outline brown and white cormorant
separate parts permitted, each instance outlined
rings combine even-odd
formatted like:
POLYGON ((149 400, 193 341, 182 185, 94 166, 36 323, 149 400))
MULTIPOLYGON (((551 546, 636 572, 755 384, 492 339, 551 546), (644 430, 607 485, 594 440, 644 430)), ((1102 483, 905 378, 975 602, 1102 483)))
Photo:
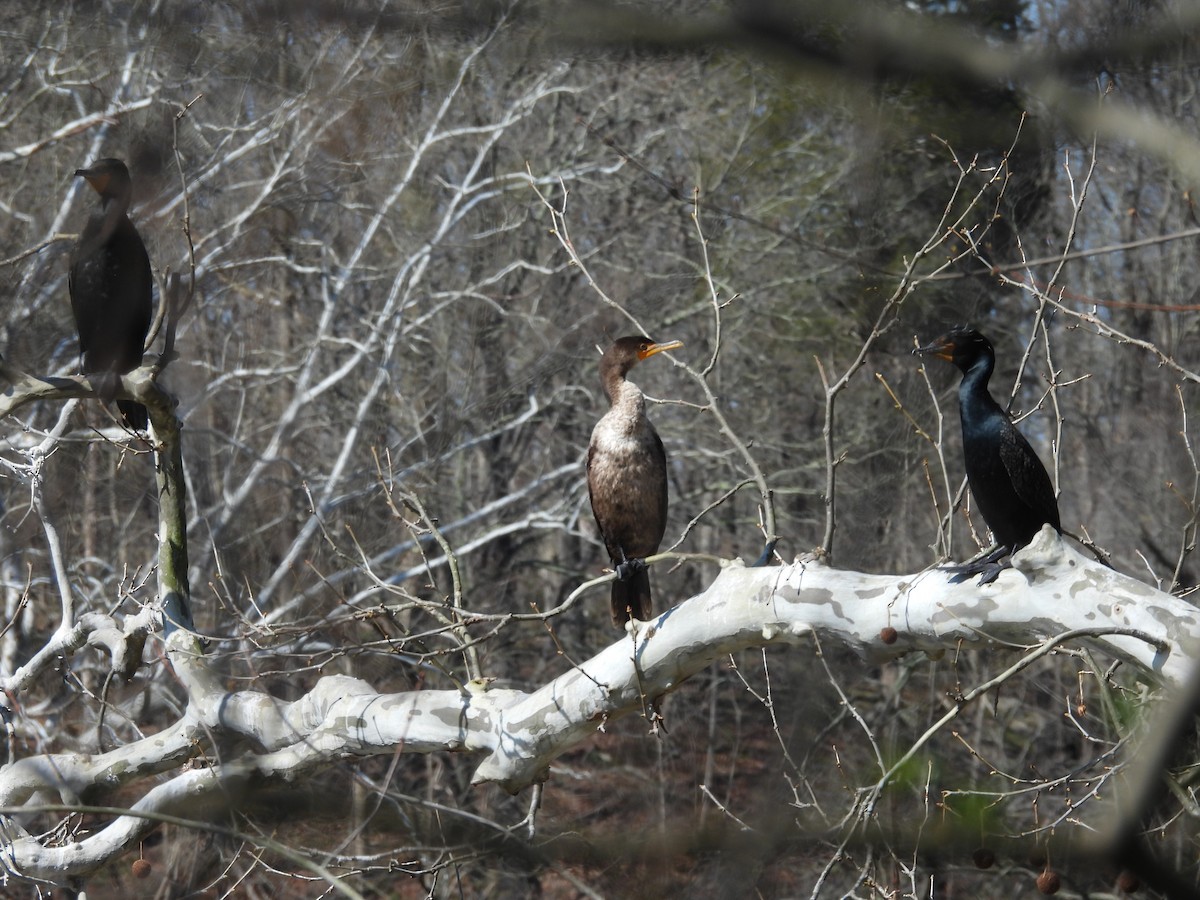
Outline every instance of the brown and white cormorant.
POLYGON ((614 624, 623 625, 632 617, 644 621, 650 619, 652 608, 650 585, 644 559, 657 551, 665 532, 668 506, 666 454, 661 440, 645 413, 644 394, 625 376, 635 364, 658 353, 683 347, 680 341, 656 343, 644 336, 626 336, 615 341, 602 356, 600 364, 601 382, 612 406, 593 428, 587 456, 588 487, 593 513, 618 578, 611 587, 611 607, 614 624))
POLYGON ((977 508, 1000 546, 980 562, 954 568, 962 579, 981 572, 980 584, 994 580, 1003 567, 997 560, 1027 545, 1045 523, 1061 533, 1060 517, 1052 482, 1040 459, 1005 411, 991 396, 987 387, 995 362, 994 348, 980 332, 960 325, 914 353, 932 355, 955 364, 963 374, 959 389, 959 405, 967 479, 977 508))
MULTIPOLYGON (((127 214, 132 197, 132 180, 124 161, 104 157, 87 168, 77 170, 74 175, 84 178, 99 195, 100 203, 88 219, 70 259, 69 286, 72 308, 79 336, 83 374, 99 376, 93 383, 101 400, 112 401, 118 389, 118 378, 141 365, 144 344, 152 319, 152 276, 148 255, 142 240, 127 214)), ((142 404, 119 399, 118 406, 131 429, 146 429, 148 412, 142 404)))

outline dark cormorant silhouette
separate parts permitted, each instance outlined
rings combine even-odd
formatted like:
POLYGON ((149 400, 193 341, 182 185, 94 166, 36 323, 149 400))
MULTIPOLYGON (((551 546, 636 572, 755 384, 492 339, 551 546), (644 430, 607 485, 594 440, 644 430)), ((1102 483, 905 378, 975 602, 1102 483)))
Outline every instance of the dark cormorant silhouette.
MULTIPOLYGON (((83 373, 99 377, 92 380, 99 397, 106 402, 115 398, 119 377, 141 365, 145 339, 152 320, 152 275, 148 256, 143 241, 127 215, 132 196, 132 182, 126 165, 118 159, 104 157, 85 169, 78 169, 74 175, 85 178, 99 196, 101 202, 88 219, 70 259, 69 287, 72 306, 79 337, 83 373)), ((130 428, 146 429, 148 412, 142 404, 118 399, 117 404, 130 428)))
POLYGON ((987 386, 995 364, 994 348, 980 332, 960 325, 915 353, 932 355, 955 364, 964 373, 959 389, 959 404, 967 479, 977 508, 1000 546, 983 560, 964 566, 950 568, 962 579, 981 572, 980 584, 992 582, 1004 567, 997 560, 1027 545, 1045 523, 1061 533, 1060 517, 1052 482, 1039 458, 1005 411, 990 395, 987 386))
POLYGON ((600 358, 601 382, 612 406, 593 428, 587 458, 588 487, 593 513, 617 575, 611 589, 611 606, 614 623, 623 626, 631 616, 642 621, 650 619, 652 608, 650 585, 644 559, 656 552, 665 532, 668 504, 666 454, 660 438, 645 413, 644 397, 639 387, 625 379, 628 371, 640 361, 661 352, 682 347, 680 340, 658 344, 644 336, 630 336, 617 339, 600 358))

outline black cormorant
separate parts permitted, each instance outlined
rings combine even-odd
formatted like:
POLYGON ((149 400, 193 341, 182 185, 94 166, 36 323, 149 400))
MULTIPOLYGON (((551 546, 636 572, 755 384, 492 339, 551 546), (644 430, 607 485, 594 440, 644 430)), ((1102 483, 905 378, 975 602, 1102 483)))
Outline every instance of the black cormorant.
POLYGON ((960 325, 915 353, 932 355, 955 364, 964 374, 958 391, 966 475, 976 506, 999 545, 995 552, 975 564, 955 568, 963 577, 982 572, 981 584, 994 580, 1004 566, 998 564, 998 559, 1027 545, 1045 523, 1061 533, 1060 516, 1051 479, 1035 452, 1001 406, 990 396, 987 386, 995 364, 994 348, 981 333, 960 325))
MULTIPOLYGON (((92 381, 102 401, 113 400, 118 388, 118 377, 141 365, 144 343, 152 318, 152 275, 148 256, 143 241, 127 215, 132 196, 132 182, 126 165, 119 159, 103 158, 74 174, 87 180, 101 201, 86 223, 70 260, 69 288, 79 338, 83 373, 98 377, 92 381)), ((119 399, 118 406, 131 429, 146 429, 148 412, 142 404, 119 399)))
POLYGON ((644 336, 630 336, 617 339, 600 358, 601 382, 612 406, 593 428, 587 458, 588 487, 593 513, 618 578, 611 587, 611 606, 614 623, 623 626, 631 616, 642 621, 650 619, 652 608, 650 585, 644 559, 657 551, 666 527, 668 501, 666 455, 660 438, 645 413, 645 400, 640 388, 625 379, 628 371, 640 361, 661 352, 682 347, 680 340, 657 344, 644 336))

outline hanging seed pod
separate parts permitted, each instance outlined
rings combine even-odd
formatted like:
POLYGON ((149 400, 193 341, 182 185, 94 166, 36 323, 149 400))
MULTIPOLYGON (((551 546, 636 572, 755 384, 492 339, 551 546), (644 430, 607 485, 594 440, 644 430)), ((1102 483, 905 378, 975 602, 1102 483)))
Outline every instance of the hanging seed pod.
POLYGON ((1135 893, 1140 887, 1140 881, 1136 875, 1127 869, 1121 872, 1117 879, 1116 885, 1119 890, 1128 893, 1135 893))
POLYGON ((1036 878, 1036 884, 1040 893, 1047 895, 1052 895, 1057 893, 1061 886, 1060 876, 1052 869, 1047 868, 1036 878))

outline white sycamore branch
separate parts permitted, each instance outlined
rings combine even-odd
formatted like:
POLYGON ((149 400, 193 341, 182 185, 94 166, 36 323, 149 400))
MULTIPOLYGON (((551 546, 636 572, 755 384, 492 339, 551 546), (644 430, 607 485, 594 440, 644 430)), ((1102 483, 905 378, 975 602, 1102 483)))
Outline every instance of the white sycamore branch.
POLYGON ((479 681, 463 689, 378 694, 363 680, 342 676, 323 677, 308 695, 287 704, 258 691, 226 692, 185 631, 174 632, 167 641, 167 652, 191 699, 184 718, 171 729, 110 752, 91 756, 68 753, 25 758, 0 770, 0 805, 11 814, 24 805, 57 801, 72 805, 93 784, 109 787, 175 768, 176 773, 147 792, 131 811, 88 837, 64 846, 46 846, 7 819, 12 839, 4 858, 10 874, 56 882, 88 871, 127 848, 153 826, 155 817, 205 818, 238 798, 243 788, 264 778, 295 780, 343 759, 399 752, 476 751, 484 754, 473 780, 515 792, 545 778, 554 758, 591 737, 610 719, 641 710, 716 659, 752 646, 784 644, 807 650, 816 642, 840 642, 878 660, 917 650, 934 651, 987 641, 1026 648, 1069 632, 1136 666, 1147 675, 1172 684, 1184 680, 1192 662, 1183 650, 1200 642, 1200 615, 1192 605, 1087 559, 1046 527, 993 585, 950 584, 945 572, 934 570, 901 577, 837 570, 810 559, 782 567, 748 568, 737 562, 727 565, 707 590, 646 623, 635 623, 621 640, 534 692, 491 688, 479 681), (215 746, 257 746, 260 751, 221 757, 215 746), (896 628, 896 642, 887 645, 879 635, 886 627, 896 628), (186 757, 204 757, 204 763, 181 766, 186 757))

